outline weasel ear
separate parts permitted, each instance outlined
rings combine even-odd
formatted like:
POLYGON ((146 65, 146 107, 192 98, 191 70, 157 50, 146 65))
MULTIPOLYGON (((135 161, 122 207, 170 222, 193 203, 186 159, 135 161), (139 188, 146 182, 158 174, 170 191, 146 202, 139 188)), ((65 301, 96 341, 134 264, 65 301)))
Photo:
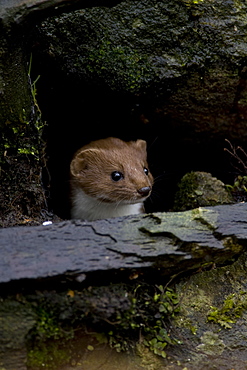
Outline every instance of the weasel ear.
POLYGON ((135 142, 135 143, 138 149, 146 153, 147 148, 147 144, 146 141, 142 140, 141 141, 140 139, 135 142))
POLYGON ((76 177, 81 175, 93 164, 95 156, 97 156, 97 155, 99 151, 98 149, 83 149, 85 150, 78 151, 75 155, 71 162, 70 167, 70 171, 71 175, 76 177))

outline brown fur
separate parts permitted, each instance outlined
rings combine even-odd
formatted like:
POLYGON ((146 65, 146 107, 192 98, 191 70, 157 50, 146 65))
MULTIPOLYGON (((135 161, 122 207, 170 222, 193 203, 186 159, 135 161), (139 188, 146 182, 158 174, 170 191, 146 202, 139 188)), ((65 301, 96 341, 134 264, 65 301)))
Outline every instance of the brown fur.
POLYGON ((144 167, 148 169, 146 147, 146 142, 141 140, 126 142, 116 138, 108 138, 92 142, 78 150, 75 154, 70 166, 72 197, 73 202, 73 190, 80 189, 89 196, 102 202, 109 203, 117 203, 133 204, 143 202, 148 196, 142 196, 137 190, 144 187, 148 187, 152 188, 153 178, 149 171, 147 176, 144 171, 144 167), (117 182, 112 180, 111 175, 115 170, 124 174, 124 178, 117 182))

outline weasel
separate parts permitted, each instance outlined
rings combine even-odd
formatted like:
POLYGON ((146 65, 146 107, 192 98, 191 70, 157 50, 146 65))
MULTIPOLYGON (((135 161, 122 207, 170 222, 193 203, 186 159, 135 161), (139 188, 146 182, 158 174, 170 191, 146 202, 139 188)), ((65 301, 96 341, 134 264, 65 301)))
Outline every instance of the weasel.
POLYGON ((117 138, 109 137, 110 138, 94 141, 84 146, 76 152, 70 164, 71 202, 71 217, 77 219, 92 220, 136 214, 144 212, 143 202, 150 196, 153 183, 153 178, 148 168, 147 160, 146 143, 144 140, 125 142, 117 138))

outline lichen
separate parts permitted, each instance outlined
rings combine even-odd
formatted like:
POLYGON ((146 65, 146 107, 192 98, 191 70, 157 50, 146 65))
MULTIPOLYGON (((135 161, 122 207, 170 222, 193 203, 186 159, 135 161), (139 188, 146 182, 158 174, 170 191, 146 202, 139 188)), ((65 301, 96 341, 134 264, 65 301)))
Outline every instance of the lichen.
POLYGON ((225 344, 224 344, 223 340, 220 339, 218 334, 210 331, 206 331, 202 336, 201 339, 200 337, 202 343, 201 344, 197 346, 197 350, 207 354, 210 355, 214 355, 216 354, 221 355, 225 348, 225 344))

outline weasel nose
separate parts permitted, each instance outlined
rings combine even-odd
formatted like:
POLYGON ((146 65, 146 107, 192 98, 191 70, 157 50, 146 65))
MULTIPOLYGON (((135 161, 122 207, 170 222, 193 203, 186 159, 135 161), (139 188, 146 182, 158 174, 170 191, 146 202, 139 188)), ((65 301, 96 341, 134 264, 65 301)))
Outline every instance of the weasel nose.
POLYGON ((147 186, 149 187, 143 187, 139 189, 138 188, 138 193, 142 196, 146 196, 150 193, 151 189, 151 187, 147 186))

